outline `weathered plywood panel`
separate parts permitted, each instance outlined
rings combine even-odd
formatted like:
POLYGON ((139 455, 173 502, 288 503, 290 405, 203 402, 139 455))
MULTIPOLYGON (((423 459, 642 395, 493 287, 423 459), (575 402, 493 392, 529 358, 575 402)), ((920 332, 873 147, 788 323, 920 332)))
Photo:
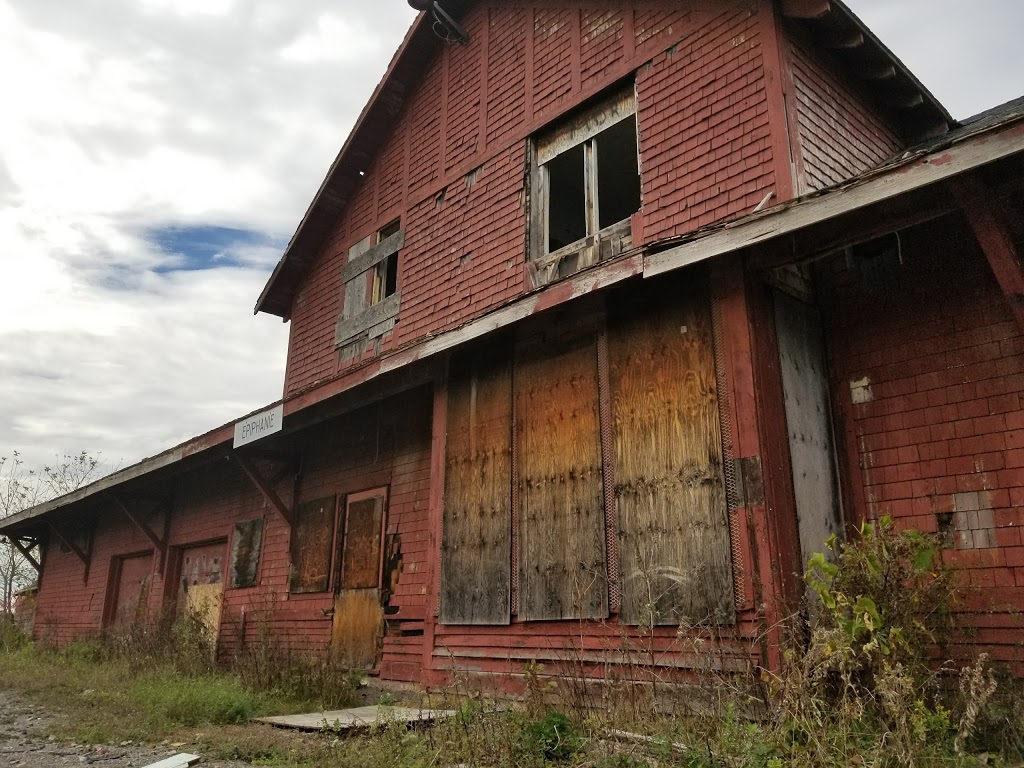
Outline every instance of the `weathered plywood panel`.
POLYGON ((237 522, 234 527, 232 542, 230 577, 230 586, 234 588, 241 588, 254 586, 257 582, 262 541, 263 527, 263 518, 255 518, 250 520, 237 522))
POLYGON ((330 569, 334 526, 335 496, 329 496, 301 503, 297 506, 291 536, 291 569, 289 590, 294 593, 317 592, 327 591, 330 583, 330 569))
POLYGON ((622 591, 621 617, 624 623, 678 624, 684 617, 692 621, 734 620, 733 583, 729 528, 725 495, 711 314, 704 281, 696 280, 681 293, 644 301, 644 306, 627 306, 612 322, 609 332, 609 366, 614 428, 617 515, 622 591))
POLYGON ((347 589, 358 589, 375 588, 379 586, 381 561, 381 539, 385 499, 382 495, 352 501, 348 504, 346 529, 345 533, 342 578, 342 588, 347 589))
POLYGON ((332 651, 340 662, 352 668, 370 668, 376 665, 382 640, 383 616, 379 590, 375 588, 368 589, 346 589, 339 592, 335 600, 332 634, 332 651))
POLYGON ((551 346, 517 356, 515 374, 515 408, 519 509, 519 617, 524 620, 545 620, 571 618, 602 618, 608 616, 608 598, 602 482, 596 341, 593 336, 562 346, 551 346))
POLYGON ((511 545, 511 437, 512 381, 511 364, 507 356, 484 358, 482 354, 466 355, 453 361, 450 371, 442 545, 441 622, 451 624, 507 624, 510 619, 511 545))
POLYGON ((841 510, 831 420, 827 374, 821 318, 814 307, 775 291, 776 324, 788 436, 801 549, 804 562, 814 552, 825 552, 824 542, 833 534, 842 535, 841 510))

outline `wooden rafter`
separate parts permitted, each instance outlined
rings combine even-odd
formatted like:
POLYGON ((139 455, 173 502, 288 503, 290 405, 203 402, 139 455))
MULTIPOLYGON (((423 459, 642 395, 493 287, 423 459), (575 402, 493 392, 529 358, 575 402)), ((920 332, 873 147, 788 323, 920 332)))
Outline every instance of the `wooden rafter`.
POLYGON ((157 549, 163 552, 166 547, 166 541, 162 540, 142 519, 139 515, 135 514, 119 497, 112 493, 108 493, 107 495, 115 506, 149 539, 157 549))
POLYGON ((998 215, 1000 204, 987 186, 975 177, 967 176, 950 185, 952 192, 958 204, 963 211, 974 234, 1008 302, 1018 326, 1024 331, 1024 271, 1014 242, 1006 226, 998 215))
POLYGON ((33 566, 37 573, 41 573, 42 567, 39 561, 32 555, 31 550, 32 547, 37 545, 37 542, 32 542, 30 546, 26 546, 23 542, 15 538, 11 537, 10 540, 19 553, 33 566))
POLYGON ((68 538, 67 538, 51 520, 47 520, 47 524, 52 533, 57 537, 59 541, 73 553, 88 567, 90 563, 89 555, 68 538))
POLYGON ((267 501, 282 517, 289 526, 293 526, 293 516, 291 511, 280 498, 274 490, 272 486, 252 463, 235 451, 232 455, 242 470, 267 501))
POLYGON ((831 6, 829 0, 783 0, 781 4, 782 14, 786 17, 800 19, 815 19, 823 17, 830 12, 831 6))

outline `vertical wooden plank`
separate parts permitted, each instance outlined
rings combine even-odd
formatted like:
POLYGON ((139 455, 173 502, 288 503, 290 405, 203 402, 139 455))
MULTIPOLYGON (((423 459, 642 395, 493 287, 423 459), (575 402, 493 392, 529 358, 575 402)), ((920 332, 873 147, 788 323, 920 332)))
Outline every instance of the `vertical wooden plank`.
POLYGON ((542 349, 518 354, 515 372, 515 399, 519 510, 519 618, 523 620, 547 620, 577 618, 602 618, 608 615, 608 594, 602 483, 596 338, 592 335, 561 346, 548 344, 542 349))
POLYGON ((511 495, 511 367, 506 354, 488 355, 468 353, 454 359, 450 370, 443 530, 442 541, 441 622, 451 624, 506 624, 510 621, 511 495))
POLYGON ((706 281, 691 278, 680 291, 660 296, 645 295, 640 302, 617 302, 609 333, 609 369, 615 436, 616 485, 622 601, 621 616, 624 623, 676 624, 682 621, 735 621, 731 545, 725 495, 713 331, 706 281))
POLYGON ((843 529, 829 399, 828 374, 826 366, 822 321, 816 309, 776 290, 774 300, 779 354, 798 529, 803 564, 814 552, 825 552, 824 542, 834 534, 842 537, 843 529))

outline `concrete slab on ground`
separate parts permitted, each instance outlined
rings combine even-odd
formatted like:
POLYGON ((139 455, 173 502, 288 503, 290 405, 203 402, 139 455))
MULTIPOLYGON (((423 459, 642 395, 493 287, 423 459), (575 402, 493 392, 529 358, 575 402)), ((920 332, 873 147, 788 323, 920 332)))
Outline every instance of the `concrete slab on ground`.
POLYGON ((366 729, 381 724, 396 722, 411 726, 419 724, 428 724, 436 720, 446 718, 455 714, 454 710, 441 710, 419 709, 391 706, 375 705, 354 708, 293 715, 256 718, 257 722, 267 723, 275 726, 308 731, 318 731, 322 730, 343 731, 366 729))

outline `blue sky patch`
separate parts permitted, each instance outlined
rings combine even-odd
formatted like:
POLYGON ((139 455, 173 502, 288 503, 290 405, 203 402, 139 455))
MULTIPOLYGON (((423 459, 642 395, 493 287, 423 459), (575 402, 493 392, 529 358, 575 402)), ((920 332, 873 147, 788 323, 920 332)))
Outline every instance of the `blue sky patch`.
POLYGON ((149 229, 146 234, 147 239, 159 247, 167 256, 167 261, 158 266, 154 271, 160 273, 179 271, 197 271, 228 266, 238 266, 252 263, 252 259, 244 257, 247 251, 272 248, 280 252, 286 244, 261 232, 225 227, 201 225, 197 226, 168 226, 149 229))

